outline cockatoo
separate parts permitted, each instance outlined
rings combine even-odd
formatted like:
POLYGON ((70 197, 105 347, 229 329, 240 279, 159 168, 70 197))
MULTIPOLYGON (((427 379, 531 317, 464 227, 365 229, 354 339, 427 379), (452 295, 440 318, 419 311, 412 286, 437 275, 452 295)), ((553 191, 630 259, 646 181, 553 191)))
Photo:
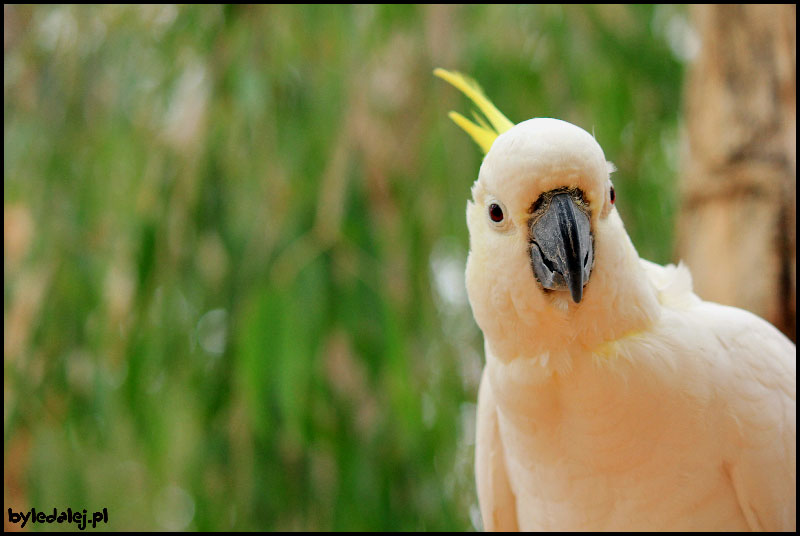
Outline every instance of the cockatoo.
POLYGON ((484 527, 489 530, 687 530, 796 530, 796 347, 768 322, 742 310, 703 301, 692 292, 690 271, 683 265, 662 267, 639 258, 616 209, 609 165, 595 137, 571 123, 538 117, 514 125, 496 109, 472 80, 438 68, 434 73, 463 91, 487 117, 473 122, 452 111, 450 115, 486 152, 467 207, 470 246, 465 281, 473 314, 484 335, 486 361, 477 397, 476 480, 484 527))

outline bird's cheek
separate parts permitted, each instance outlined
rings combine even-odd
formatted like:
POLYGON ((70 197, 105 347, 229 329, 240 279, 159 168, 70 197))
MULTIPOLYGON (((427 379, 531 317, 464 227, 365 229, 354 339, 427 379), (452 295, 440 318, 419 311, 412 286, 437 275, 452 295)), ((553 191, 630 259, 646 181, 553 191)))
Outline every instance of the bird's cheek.
POLYGON ((465 281, 468 299, 475 319, 479 326, 484 332, 492 327, 490 325, 493 315, 493 311, 494 307, 492 297, 495 293, 493 288, 494 280, 490 271, 471 253, 468 258, 465 277, 465 281))

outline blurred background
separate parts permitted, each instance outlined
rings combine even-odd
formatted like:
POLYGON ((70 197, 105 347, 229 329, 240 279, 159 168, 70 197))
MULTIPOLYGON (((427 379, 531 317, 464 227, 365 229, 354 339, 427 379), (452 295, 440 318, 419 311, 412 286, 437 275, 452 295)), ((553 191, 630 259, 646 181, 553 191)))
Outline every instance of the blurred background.
POLYGON ((109 530, 480 530, 473 471, 475 399, 482 366, 482 337, 469 311, 463 279, 468 243, 464 209, 482 157, 476 145, 447 118, 448 110, 469 111, 468 100, 431 73, 438 66, 469 73, 512 121, 551 115, 592 131, 619 172, 614 175, 618 209, 641 256, 660 263, 675 262, 684 72, 701 47, 686 8, 674 6, 292 6, 4 6, 4 508, 109 510, 109 530))

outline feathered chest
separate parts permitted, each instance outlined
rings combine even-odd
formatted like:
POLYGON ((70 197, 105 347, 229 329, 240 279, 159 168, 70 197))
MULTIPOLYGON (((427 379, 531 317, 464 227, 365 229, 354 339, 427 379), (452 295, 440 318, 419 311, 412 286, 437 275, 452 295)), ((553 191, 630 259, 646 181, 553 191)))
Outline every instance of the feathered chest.
POLYGON ((595 470, 626 470, 634 468, 659 450, 683 449, 694 433, 705 431, 709 425, 708 415, 701 409, 707 404, 689 389, 674 385, 676 376, 642 368, 646 360, 609 362, 608 356, 547 354, 531 358, 520 358, 504 364, 490 355, 487 360, 487 370, 496 400, 503 442, 508 451, 543 464, 568 458, 595 470))
POLYGON ((519 513, 521 526, 530 515, 529 530, 557 527, 616 527, 647 526, 651 520, 630 518, 648 510, 653 516, 662 516, 667 525, 708 496, 720 496, 725 504, 734 504, 726 477, 721 471, 720 450, 711 442, 697 441, 709 433, 707 415, 697 409, 703 407, 691 393, 673 389, 671 377, 641 377, 645 372, 629 362, 612 363, 600 361, 600 356, 542 356, 502 363, 489 355, 487 362, 487 371, 497 406, 500 441, 503 446, 508 475, 514 494, 527 508, 519 513), (545 372, 544 360, 564 360, 561 372, 545 372))

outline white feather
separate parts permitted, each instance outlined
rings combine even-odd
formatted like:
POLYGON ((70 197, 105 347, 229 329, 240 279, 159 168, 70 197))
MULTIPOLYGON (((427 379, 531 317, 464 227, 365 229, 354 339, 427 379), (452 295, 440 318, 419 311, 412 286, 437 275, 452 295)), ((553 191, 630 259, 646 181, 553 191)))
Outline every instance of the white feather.
POLYGON ((476 463, 481 510, 486 529, 555 530, 796 530, 796 346, 767 322, 745 311, 701 301, 692 291, 690 273, 684 265, 662 267, 639 258, 608 195, 610 167, 593 136, 567 122, 538 118, 517 125, 496 139, 483 163, 468 211, 471 249, 465 278, 473 313, 486 338, 486 364, 479 394, 476 463), (572 303, 565 294, 543 292, 533 276, 527 251, 527 210, 542 192, 564 186, 581 188, 589 202, 596 261, 581 304, 572 303), (487 220, 486 205, 494 198, 508 207, 508 224, 501 233, 487 220))

